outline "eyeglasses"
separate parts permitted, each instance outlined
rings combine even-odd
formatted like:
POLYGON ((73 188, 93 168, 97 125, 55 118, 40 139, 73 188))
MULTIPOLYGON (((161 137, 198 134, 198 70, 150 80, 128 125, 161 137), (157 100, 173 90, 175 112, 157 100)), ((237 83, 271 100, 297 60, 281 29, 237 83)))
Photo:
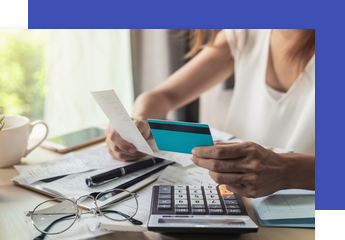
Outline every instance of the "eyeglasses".
POLYGON ((135 225, 142 225, 142 222, 133 218, 138 210, 138 203, 136 194, 123 189, 110 189, 99 193, 96 197, 89 195, 80 196, 77 200, 73 200, 65 198, 56 198, 45 201, 36 206, 33 210, 28 212, 27 216, 30 217, 33 225, 41 234, 34 239, 43 239, 47 235, 59 234, 69 229, 82 214, 93 214, 97 216, 101 215, 113 221, 129 221, 135 225), (79 211, 78 204, 87 200, 92 200, 95 206, 94 208, 90 208, 86 211, 79 211), (60 201, 62 202, 56 205, 56 201, 60 201))

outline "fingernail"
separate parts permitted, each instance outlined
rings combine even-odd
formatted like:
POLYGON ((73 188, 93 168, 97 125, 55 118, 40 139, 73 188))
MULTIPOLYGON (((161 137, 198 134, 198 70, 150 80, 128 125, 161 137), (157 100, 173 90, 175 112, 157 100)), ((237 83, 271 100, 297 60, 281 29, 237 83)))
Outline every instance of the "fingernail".
POLYGON ((193 155, 191 155, 190 158, 190 160, 193 160, 193 155))
POLYGON ((195 154, 195 150, 193 148, 192 152, 193 156, 195 154))
POLYGON ((130 153, 135 153, 136 151, 136 149, 132 148, 130 149, 129 150, 130 153))

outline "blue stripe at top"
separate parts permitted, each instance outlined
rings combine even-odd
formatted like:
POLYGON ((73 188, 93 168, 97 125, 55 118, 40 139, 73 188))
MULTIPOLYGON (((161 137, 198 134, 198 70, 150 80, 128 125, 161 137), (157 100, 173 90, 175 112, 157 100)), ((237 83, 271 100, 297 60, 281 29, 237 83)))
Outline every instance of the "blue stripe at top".
POLYGON ((171 124, 187 126, 202 127, 208 128, 210 127, 206 124, 194 123, 185 122, 173 121, 162 120, 152 119, 147 119, 148 122, 157 123, 167 124, 171 124))

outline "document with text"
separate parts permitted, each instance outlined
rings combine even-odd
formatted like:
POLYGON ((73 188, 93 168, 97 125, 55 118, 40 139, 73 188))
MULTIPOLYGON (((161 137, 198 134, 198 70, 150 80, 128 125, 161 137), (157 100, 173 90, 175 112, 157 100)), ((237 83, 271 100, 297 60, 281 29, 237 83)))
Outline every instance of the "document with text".
POLYGON ((131 164, 130 162, 122 162, 112 158, 113 157, 109 154, 106 146, 100 147, 74 153, 70 153, 56 159, 36 164, 28 165, 16 165, 14 166, 19 173, 21 177, 25 179, 28 184, 31 184, 37 181, 44 179, 60 176, 84 172, 96 169, 102 169, 106 168, 109 169, 121 167, 131 164))

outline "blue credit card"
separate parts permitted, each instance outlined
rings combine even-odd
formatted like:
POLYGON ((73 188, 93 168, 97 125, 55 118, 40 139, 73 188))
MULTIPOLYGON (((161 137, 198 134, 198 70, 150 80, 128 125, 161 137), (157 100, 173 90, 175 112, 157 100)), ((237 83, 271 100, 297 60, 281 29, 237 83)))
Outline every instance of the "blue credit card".
POLYGON ((203 124, 182 122, 168 121, 163 120, 147 119, 148 123, 159 150, 191 154, 193 147, 210 146, 214 145, 208 124, 203 124))

